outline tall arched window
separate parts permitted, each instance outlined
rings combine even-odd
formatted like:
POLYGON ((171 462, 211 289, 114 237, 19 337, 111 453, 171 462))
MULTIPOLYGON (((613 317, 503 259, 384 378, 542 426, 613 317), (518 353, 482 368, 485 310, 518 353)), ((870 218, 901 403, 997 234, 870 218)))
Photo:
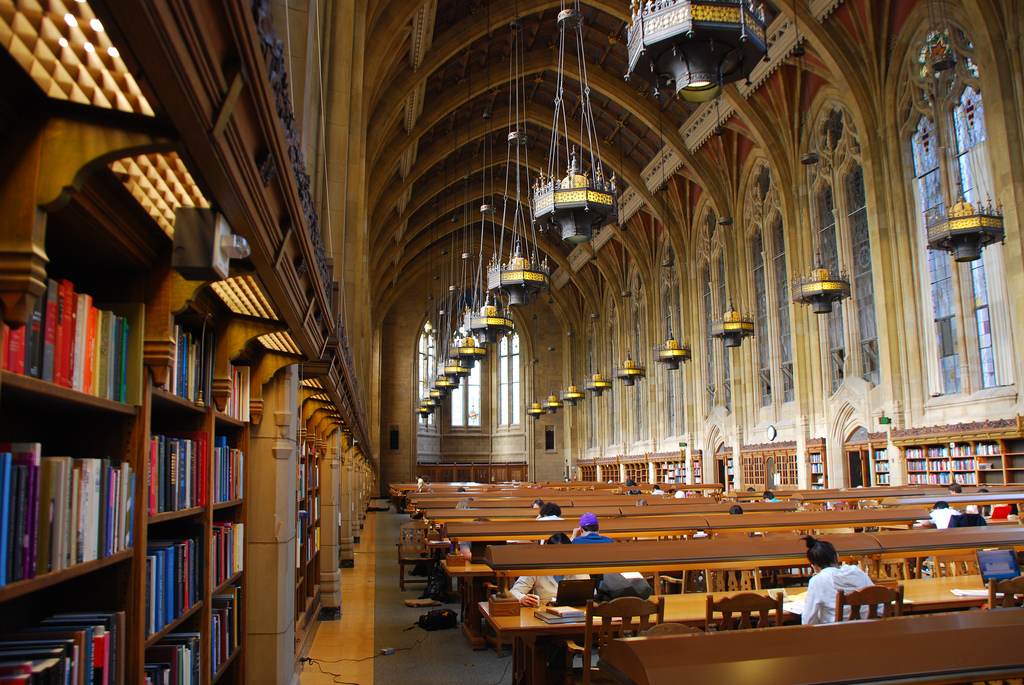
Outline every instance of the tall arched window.
MULTIPOLYGON (((731 373, 729 348, 722 344, 723 397, 723 402, 724 406, 727 410, 731 410, 731 401, 732 397, 731 388, 731 373)), ((728 306, 725 265, 724 255, 719 253, 717 260, 718 286, 719 314, 723 313, 727 310, 728 306)))
POLYGON ((790 302, 788 286, 789 280, 786 263, 784 232, 782 217, 778 215, 772 225, 772 236, 773 260, 775 275, 775 301, 778 320, 780 348, 780 366, 783 394, 783 402, 790 402, 795 399, 793 369, 792 337, 790 323, 790 302))
POLYGON ((456 427, 481 427, 481 369, 484 362, 479 360, 473 367, 469 376, 463 379, 459 387, 454 389, 451 394, 451 426, 456 427))
MULTIPOLYGON (((679 277, 672 248, 666 244, 662 251, 661 304, 661 329, 657 332, 666 339, 670 336, 681 342, 683 341, 680 319, 680 298, 679 277)), ((661 373, 665 391, 664 414, 664 424, 668 436, 680 435, 684 431, 685 411, 683 397, 682 369, 675 372, 662 368, 661 373)))
POLYGON ((847 112, 839 106, 824 109, 812 132, 811 149, 819 155, 819 162, 810 167, 812 220, 816 230, 816 249, 823 265, 852 273, 852 300, 834 304, 832 313, 823 316, 826 332, 823 348, 831 393, 836 392, 848 375, 857 373, 869 383, 879 383, 880 370, 869 228, 859 143, 853 123, 847 112))
MULTIPOLYGON (((618 391, 617 384, 606 393, 609 399, 608 406, 610 424, 612 428, 611 434, 612 444, 618 444, 622 437, 620 422, 616 414, 616 395, 618 391)), ((610 357, 609 369, 613 369, 619 362, 616 357, 616 347, 614 318, 607 329, 609 353, 610 357)))
POLYGON ((947 253, 926 249, 928 218, 957 202, 961 198, 975 205, 991 203, 994 188, 978 69, 973 60, 973 44, 962 30, 952 25, 948 31, 923 33, 904 66, 901 109, 912 161, 914 194, 922 261, 927 264, 928 280, 921 285, 932 296, 921 303, 934 332, 926 348, 930 391, 946 394, 992 387, 1012 380, 1012 353, 1006 323, 1009 307, 1001 245, 986 246, 981 258, 961 267, 947 253), (936 74, 931 66, 930 55, 936 44, 955 54, 954 68, 936 74))
POLYGON ((714 317, 712 287, 710 269, 706 261, 701 271, 704 329, 705 386, 706 390, 707 408, 708 413, 714 408, 716 395, 716 371, 714 339, 711 334, 714 317))
POLYGON ((499 346, 498 375, 499 379, 498 385, 499 421, 500 425, 505 426, 517 425, 520 421, 521 400, 520 385, 520 360, 519 337, 515 332, 500 339, 499 346))
POLYGON ((760 395, 762 407, 770 406, 772 402, 772 391, 770 362, 768 312, 764 257, 764 248, 761 229, 757 227, 750 238, 750 248, 753 271, 753 280, 755 295, 755 324, 760 395))
MULTIPOLYGON (((590 395, 585 403, 587 409, 588 423, 586 432, 588 448, 595 448, 597 444, 597 434, 596 407, 597 403, 594 395, 590 395)), ((594 351, 595 343, 594 337, 595 333, 593 325, 588 325, 587 346, 587 378, 591 377, 596 372, 594 351)))
MULTIPOLYGON (((426 321, 419 339, 418 346, 418 380, 419 398, 427 398, 434 379, 436 370, 436 363, 435 338, 432 325, 426 321)), ((431 413, 424 416, 424 423, 429 426, 435 426, 435 413, 431 413)))

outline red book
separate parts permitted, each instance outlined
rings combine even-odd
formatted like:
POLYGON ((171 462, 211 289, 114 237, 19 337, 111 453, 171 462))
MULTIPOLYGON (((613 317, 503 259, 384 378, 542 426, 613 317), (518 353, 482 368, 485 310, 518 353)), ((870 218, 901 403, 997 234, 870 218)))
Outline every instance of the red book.
POLYGON ((70 387, 70 342, 74 337, 73 320, 74 297, 73 286, 69 281, 61 280, 58 287, 57 320, 55 335, 55 342, 54 383, 63 387, 70 387))
POLYGON ((83 361, 82 380, 82 392, 87 394, 96 395, 93 385, 95 375, 94 366, 97 360, 96 349, 96 339, 99 310, 92 306, 90 301, 87 313, 84 353, 81 357, 83 361))
POLYGON ((10 330, 6 359, 7 369, 20 374, 24 374, 25 352, 26 326, 22 326, 15 329, 10 330))

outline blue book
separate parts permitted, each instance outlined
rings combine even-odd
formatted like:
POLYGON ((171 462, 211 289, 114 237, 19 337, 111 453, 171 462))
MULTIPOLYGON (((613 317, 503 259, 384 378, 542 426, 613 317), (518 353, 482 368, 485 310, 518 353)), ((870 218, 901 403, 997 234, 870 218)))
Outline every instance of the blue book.
POLYGON ((11 470, 12 454, 3 452, 0 456, 0 586, 7 584, 7 576, 6 572, 8 560, 7 553, 9 530, 12 518, 10 514, 10 509, 12 500, 10 490, 12 489, 11 470))

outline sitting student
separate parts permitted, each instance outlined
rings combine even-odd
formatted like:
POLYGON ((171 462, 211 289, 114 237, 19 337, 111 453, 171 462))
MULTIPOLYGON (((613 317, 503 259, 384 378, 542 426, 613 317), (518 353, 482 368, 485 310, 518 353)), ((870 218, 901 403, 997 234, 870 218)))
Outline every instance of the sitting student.
POLYGON ((806 595, 802 617, 802 624, 812 624, 831 623, 835 621, 835 609, 838 590, 851 591, 859 590, 874 584, 867 574, 857 566, 844 564, 840 565, 839 558, 834 546, 826 541, 815 540, 811 535, 804 538, 808 548, 807 557, 815 574, 810 581, 806 595))
POLYGON ((627 495, 639 495, 643 493, 637 486, 636 482, 631 479, 627 479, 625 483, 625 487, 629 488, 626 492, 627 495))
POLYGON ((538 498, 539 499, 535 499, 531 506, 535 509, 540 509, 544 506, 545 502, 542 499, 538 498))
MULTIPOLYGON (((459 552, 466 560, 472 560, 474 556, 474 551, 478 553, 475 555, 479 558, 482 557, 483 551, 487 543, 477 543, 477 550, 474 550, 472 542, 466 541, 460 541, 459 546, 459 552)), ((486 517, 477 517, 472 520, 475 522, 486 522, 491 520, 486 517)))
POLYGON ((666 493, 661 489, 660 484, 656 483, 651 493, 653 495, 662 495, 666 493))
POLYGON ((637 500, 636 505, 637 506, 649 506, 649 503, 645 500, 647 499, 640 498, 642 499, 637 500))
POLYGON ((962 494, 963 490, 961 484, 957 483, 952 483, 947 486, 951 494, 962 494))
POLYGON ((465 487, 461 486, 457 489, 457 490, 458 493, 462 493, 467 492, 465 487))
POLYGON ((744 513, 742 507, 739 505, 732 505, 728 513, 731 515, 739 515, 744 513))
POLYGON ((937 501, 930 512, 930 521, 937 529, 945 529, 949 527, 951 518, 960 514, 960 512, 950 507, 946 501, 937 501))
POLYGON ((560 506, 553 502, 546 502, 540 509, 539 514, 536 520, 562 520, 560 506))
POLYGON ((674 493, 673 497, 678 499, 685 498, 686 494, 684 490, 676 490, 674 493))
POLYGON ((609 538, 599 534, 599 527, 597 515, 587 512, 581 516, 578 528, 574 529, 572 536, 572 541, 574 544, 603 543, 609 543, 614 542, 609 538))
MULTIPOLYGON (((991 507, 987 505, 983 506, 980 506, 976 504, 971 504, 965 507, 965 514, 979 514, 987 518, 991 516, 991 507)), ((991 492, 986 488, 979 488, 978 493, 980 494, 991 492)))
POLYGON ((763 502, 778 502, 779 500, 775 498, 774 494, 771 490, 766 490, 763 494, 763 502))
MULTIPOLYGON (((509 592, 524 606, 537 606, 551 602, 557 596, 558 580, 563 579, 588 579, 589 575, 581 575, 553 576, 520 576, 509 592)), ((566 534, 559 532, 547 538, 546 544, 568 544, 572 542, 566 534)))

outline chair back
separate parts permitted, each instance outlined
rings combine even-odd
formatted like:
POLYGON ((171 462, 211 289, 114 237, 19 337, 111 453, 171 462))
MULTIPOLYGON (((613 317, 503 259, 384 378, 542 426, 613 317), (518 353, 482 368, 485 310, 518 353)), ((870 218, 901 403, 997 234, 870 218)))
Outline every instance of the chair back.
POLYGON ((638 636, 652 637, 668 635, 672 635, 692 633, 699 633, 703 632, 699 628, 680 623, 659 623, 642 632, 638 636))
POLYGON ((421 521, 413 521, 401 525, 400 530, 400 540, 399 544, 401 556, 412 556, 428 552, 428 539, 427 535, 428 527, 428 523, 421 521))
POLYGON ((1017 576, 1019 577, 1004 580, 990 579, 989 584, 989 608, 999 608, 1020 607, 1024 606, 1024 576, 1017 576), (998 594, 1002 594, 1002 597, 997 597, 998 594))
POLYGON ((979 575, 980 571, 976 555, 972 554, 956 555, 936 556, 935 561, 935 568, 937 577, 952 577, 968 575, 979 575))
POLYGON ((902 615, 904 590, 903 585, 899 584, 894 589, 880 585, 872 585, 857 591, 846 592, 840 589, 837 593, 835 619, 838 623, 844 620, 874 619, 902 615), (845 607, 851 607, 851 613, 849 618, 845 618, 845 607))
POLYGON ((784 599, 781 592, 774 597, 761 595, 756 593, 743 593, 715 601, 713 595, 707 595, 705 631, 762 628, 782 625, 783 605, 784 599), (772 612, 775 613, 774 624, 770 617, 772 612), (715 619, 715 613, 722 615, 719 619, 715 619), (756 623, 752 618, 757 613, 756 623))
POLYGON ((588 600, 586 614, 586 629, 583 656, 583 685, 590 685, 592 672, 591 665, 591 658, 596 640, 598 650, 605 646, 615 637, 631 637, 649 629, 652 624, 652 616, 660 624, 664 619, 664 596, 659 596, 652 600, 645 600, 635 597, 623 597, 606 602, 596 603, 592 600, 588 600), (595 630, 595 618, 601 618, 601 623, 595 630))
POLYGON ((759 589, 758 580, 759 572, 752 570, 708 570, 704 572, 707 579, 707 592, 744 592, 759 589))

